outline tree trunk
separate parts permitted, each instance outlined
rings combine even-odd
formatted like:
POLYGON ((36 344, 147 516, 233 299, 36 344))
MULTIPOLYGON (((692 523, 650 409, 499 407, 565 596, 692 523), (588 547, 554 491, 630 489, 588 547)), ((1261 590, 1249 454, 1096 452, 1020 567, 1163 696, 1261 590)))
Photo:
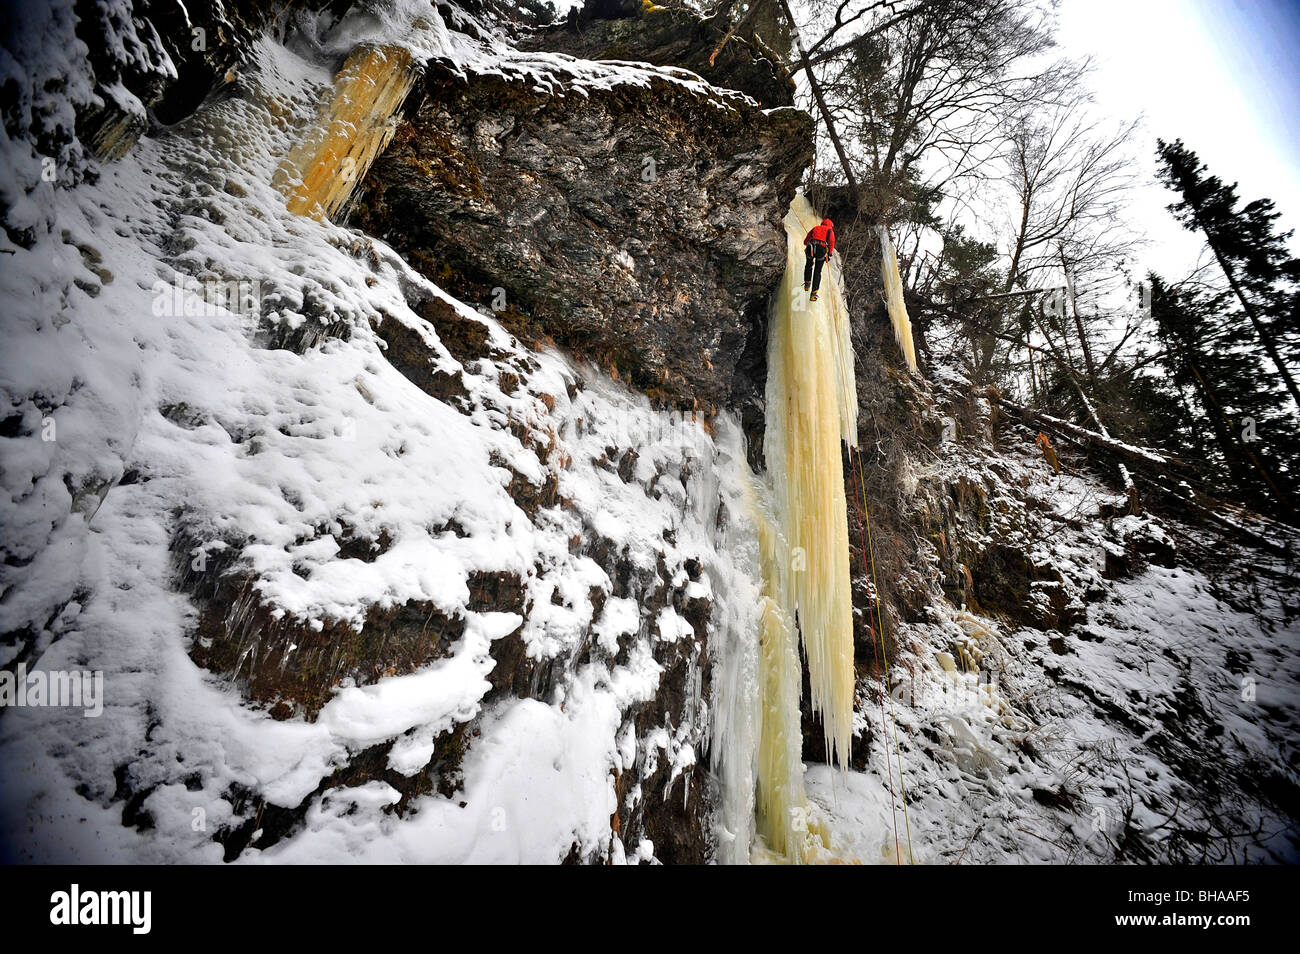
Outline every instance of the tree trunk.
POLYGON ((1227 457, 1232 457, 1228 450, 1234 445, 1250 464, 1268 488, 1272 496, 1289 518, 1288 522, 1295 523, 1299 515, 1290 495, 1281 488, 1269 469, 1247 443, 1238 436, 1235 441, 1227 435, 1235 431, 1193 359, 1184 352, 1184 357, 1193 373, 1198 389, 1211 411, 1211 423, 1227 457))
POLYGON ((1091 347, 1088 341, 1077 304, 1077 298, 1073 282, 1070 278, 1068 265, 1063 248, 1059 256, 1067 284, 1070 310, 1079 339, 1086 371, 1090 385, 1095 386, 1097 374, 1091 347))
POLYGON ((1102 433, 1084 428, 1072 423, 1037 410, 1019 405, 1004 397, 998 397, 998 403, 1024 420, 1103 450, 1112 456, 1132 463, 1144 469, 1165 473, 1178 466, 1171 458, 1152 450, 1128 444, 1102 433))
POLYGON ((1028 358, 1029 368, 1031 383, 1031 393, 1034 404, 1038 404, 1040 400, 1038 394, 1037 377, 1033 354, 1033 350, 1027 346, 1026 351, 1028 358))
POLYGON ((1206 237, 1209 245, 1229 284, 1245 311, 1267 353, 1279 372, 1298 410, 1300 410, 1300 389, 1285 364, 1272 336, 1262 324, 1254 307, 1245 294, 1229 264, 1224 259, 1212 234, 1205 226, 1198 207, 1192 206, 1193 215, 1198 226, 1206 237))
POLYGON ((788 22, 800 56, 801 67, 807 76, 812 93, 827 128, 828 133, 840 162, 856 205, 861 199, 857 182, 850 165, 846 152, 840 139, 824 97, 820 84, 813 71, 801 36, 787 0, 778 0, 788 22))

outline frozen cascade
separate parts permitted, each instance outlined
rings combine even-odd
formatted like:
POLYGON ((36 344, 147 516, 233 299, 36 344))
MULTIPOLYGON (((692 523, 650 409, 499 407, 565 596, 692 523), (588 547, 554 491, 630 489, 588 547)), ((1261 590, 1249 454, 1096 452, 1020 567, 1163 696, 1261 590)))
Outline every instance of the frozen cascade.
POLYGON ((799 701, 802 682, 796 632, 809 665, 812 706, 823 722, 828 754, 846 765, 851 741, 854 694, 853 641, 847 520, 841 440, 856 448, 856 393, 848 319, 836 258, 824 275, 825 295, 813 306, 802 289, 803 236, 819 219, 803 195, 798 195, 785 218, 789 260, 770 321, 765 448, 767 481, 760 481, 744 468, 742 501, 753 522, 762 583, 757 609, 757 648, 746 644, 742 633, 730 633, 723 654, 716 750, 724 789, 724 829, 724 860, 743 860, 744 825, 735 821, 753 791, 745 772, 756 770, 756 827, 767 851, 784 860, 801 863, 826 845, 825 833, 810 815, 804 791, 799 701), (757 700, 752 702, 743 683, 751 671, 757 678, 757 700), (748 754, 753 744, 752 711, 758 711, 756 761, 748 754))
POLYGON ((882 225, 877 228, 881 251, 882 278, 886 296, 886 305, 896 341, 911 371, 916 373, 917 366, 910 319, 904 302, 902 281, 895 250, 885 227, 882 225))
POLYGON ((789 258, 770 327, 765 450, 782 545, 770 549, 774 563, 765 568, 769 576, 786 575, 788 582, 774 593, 788 617, 797 621, 809 669, 812 708, 822 718, 829 757, 845 764, 851 737, 854 685, 852 625, 847 518, 841 440, 856 448, 856 394, 848 318, 836 261, 831 262, 826 278, 826 296, 811 306, 802 290, 803 237, 818 218, 806 199, 797 195, 785 220, 789 258))

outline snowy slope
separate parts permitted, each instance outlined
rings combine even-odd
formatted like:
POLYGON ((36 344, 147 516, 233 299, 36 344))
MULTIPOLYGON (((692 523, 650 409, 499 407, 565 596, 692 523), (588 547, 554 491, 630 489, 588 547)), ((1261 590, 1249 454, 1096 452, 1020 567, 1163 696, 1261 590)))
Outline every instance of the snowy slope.
POLYGON ((860 713, 873 731, 868 772, 842 776, 817 765, 809 774, 810 795, 830 815, 840 851, 864 861, 908 861, 921 863, 1295 862, 1300 857, 1295 740, 1300 723, 1300 610, 1293 569, 1278 558, 1247 551, 1153 517, 1103 517, 1116 494, 1084 474, 1056 476, 1043 460, 1012 447, 996 458, 957 449, 918 477, 921 486, 964 478, 984 487, 997 541, 1025 546, 1036 565, 1056 570, 1074 610, 1087 618, 1072 627, 1033 627, 975 614, 941 599, 929 606, 930 622, 905 625, 899 641, 906 647, 891 672, 891 698, 863 697, 860 713), (1144 562, 1131 577, 1106 578, 1107 553, 1121 553, 1135 540, 1178 557, 1144 562))
MULTIPOLYGON (((619 797, 631 804, 667 795, 615 785, 619 774, 649 778, 663 765, 679 799, 708 736, 699 626, 726 627, 753 611, 746 579, 722 544, 743 458, 737 427, 723 418, 714 437, 693 419, 651 410, 648 400, 554 352, 527 352, 489 315, 447 297, 376 239, 289 214, 271 183, 278 164, 322 102, 331 77, 323 63, 264 38, 236 90, 73 190, 37 186, 30 215, 40 238, 30 249, 5 244, 6 356, 0 376, 13 436, 5 441, 3 516, 6 553, 1 631, 20 635, 0 651, 31 668, 103 670, 107 704, 97 720, 74 709, 11 708, 0 718, 0 831, 25 833, 5 854, 34 861, 221 861, 219 834, 275 808, 305 812, 291 837, 240 856, 247 861, 558 861, 571 854, 624 857, 623 842, 610 828, 619 797), (239 680, 202 670, 191 658, 200 609, 184 587, 207 572, 241 574, 272 615, 307 630, 361 624, 376 607, 429 606, 465 625, 450 654, 416 670, 340 688, 312 718, 278 719, 242 698, 239 680), (388 744, 387 768, 407 778, 428 768, 437 738, 471 720, 474 734, 452 795, 428 794, 394 814, 399 792, 382 780, 325 788, 358 754, 388 744), (518 635, 531 660, 558 662, 549 697, 525 700, 490 692, 493 642, 518 635), (711 600, 713 622, 691 625, 670 600, 652 610, 625 595, 585 550, 595 540, 679 600, 711 600), (465 392, 455 401, 436 400, 385 359, 385 333, 398 322, 427 348, 431 372, 455 377, 465 392), (694 665, 681 711, 638 734, 630 716, 659 690, 668 646, 694 665), (463 362, 442 344, 437 328, 417 314, 433 302, 484 329, 489 357, 463 362), (522 579, 527 614, 474 610, 466 580, 485 571, 522 579), (262 308, 249 313, 201 299, 224 281, 253 282, 262 308), (552 489, 561 504, 526 514, 508 488, 513 480, 552 489), (342 554, 345 540, 385 541, 370 560, 342 554)), ((594 82, 645 82, 644 68, 599 67, 594 82)), ((646 839, 625 846, 630 858, 653 857, 646 839)), ((474 65, 485 69, 491 52, 479 45, 474 65)))

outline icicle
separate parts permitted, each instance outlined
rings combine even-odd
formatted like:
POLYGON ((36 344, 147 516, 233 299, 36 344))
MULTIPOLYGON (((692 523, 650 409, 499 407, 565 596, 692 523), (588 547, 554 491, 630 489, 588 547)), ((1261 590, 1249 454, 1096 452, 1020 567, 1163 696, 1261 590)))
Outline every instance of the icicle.
POLYGON ((362 46, 351 52, 335 79, 333 94, 318 125, 290 151, 275 176, 275 185, 286 194, 289 211, 319 219, 330 218, 343 207, 375 158, 383 151, 396 130, 394 116, 420 73, 409 50, 392 44, 382 47, 362 46))
MULTIPOLYGON (((806 799, 802 764, 800 636, 808 660, 812 706, 822 719, 828 754, 842 765, 849 759, 855 684, 847 519, 841 441, 857 446, 857 398, 848 320, 836 257, 823 272, 822 299, 813 306, 802 288, 803 236, 820 220, 804 197, 797 196, 784 220, 789 261, 770 321, 765 450, 769 480, 760 483, 741 461, 740 501, 755 527, 761 585, 756 616, 736 614, 757 631, 756 640, 732 626, 726 629, 717 676, 720 696, 716 740, 721 751, 715 762, 723 787, 723 860, 740 860, 750 829, 737 818, 746 804, 752 805, 763 847, 776 859, 799 863, 821 855, 829 846, 827 833, 806 799), (745 679, 754 679, 756 693, 746 691, 745 679)), ((738 563, 746 562, 745 545, 740 548, 738 563)))
POLYGON ((718 811, 718 862, 725 864, 748 864, 755 835, 755 803, 759 734, 761 725, 759 644, 761 624, 761 562, 757 532, 759 487, 745 457, 744 440, 738 424, 723 414, 719 419, 716 443, 720 455, 714 470, 718 475, 718 493, 711 495, 724 503, 730 518, 719 522, 719 505, 707 513, 705 526, 722 526, 717 544, 723 563, 716 577, 710 569, 710 579, 717 598, 715 605, 716 634, 711 649, 714 660, 714 720, 710 744, 713 766, 722 791, 718 811))
POLYGON ((759 693, 761 701, 757 781, 758 828, 770 852, 798 864, 806 858, 807 812, 803 775, 801 720, 799 706, 801 687, 801 665, 797 649, 794 616, 787 608, 790 602, 788 549, 770 508, 757 501, 752 511, 757 529, 763 577, 759 633, 759 693))
POLYGON ((903 296, 903 286, 895 251, 885 226, 877 226, 881 250, 882 275, 886 298, 887 309, 891 320, 896 341, 911 371, 916 373, 917 367, 910 320, 906 308, 903 296))
POLYGON ((772 597, 763 597, 760 639, 760 656, 762 707, 758 775, 759 829, 769 849, 793 863, 802 863, 806 857, 807 810, 801 755, 802 744, 799 709, 801 671, 792 622, 772 597))
POLYGON ((771 592, 792 625, 796 617, 809 669, 812 707, 822 719, 828 756, 844 765, 849 757, 854 696, 852 612, 849 582, 849 550, 841 439, 856 447, 856 393, 848 318, 839 277, 838 260, 833 258, 824 274, 825 297, 811 305, 802 289, 803 237, 819 220, 804 196, 796 197, 785 219, 789 260, 771 323, 765 447, 784 552, 774 555, 775 568, 789 582, 771 592))

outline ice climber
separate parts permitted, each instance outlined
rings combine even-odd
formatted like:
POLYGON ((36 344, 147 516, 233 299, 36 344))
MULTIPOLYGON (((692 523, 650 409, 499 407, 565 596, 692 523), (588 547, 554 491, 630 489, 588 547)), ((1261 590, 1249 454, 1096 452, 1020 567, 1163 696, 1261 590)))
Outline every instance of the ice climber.
POLYGON ((823 266, 834 252, 835 246, 835 237, 832 220, 826 217, 821 223, 810 230, 804 240, 805 259, 804 280, 804 290, 811 290, 810 301, 817 301, 823 266))

